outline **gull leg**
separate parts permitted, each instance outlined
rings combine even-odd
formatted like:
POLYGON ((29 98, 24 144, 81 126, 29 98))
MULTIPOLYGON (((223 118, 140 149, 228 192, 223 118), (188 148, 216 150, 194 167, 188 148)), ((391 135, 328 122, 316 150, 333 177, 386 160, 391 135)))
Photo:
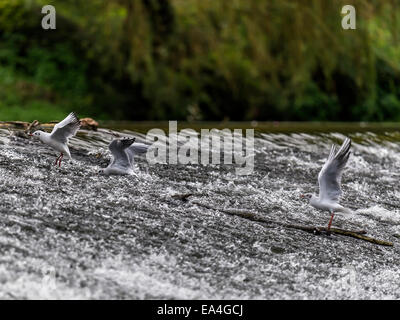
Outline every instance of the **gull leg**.
POLYGON ((334 217, 334 213, 332 212, 331 211, 331 216, 330 220, 328 224, 327 232, 330 233, 330 230, 332 222, 334 217))
POLYGON ((63 153, 61 153, 59 161, 59 168, 61 165, 61 161, 63 158, 63 153))
POLYGON ((59 158, 60 160, 61 155, 60 153, 60 156, 58 156, 54 165, 57 165, 59 158))

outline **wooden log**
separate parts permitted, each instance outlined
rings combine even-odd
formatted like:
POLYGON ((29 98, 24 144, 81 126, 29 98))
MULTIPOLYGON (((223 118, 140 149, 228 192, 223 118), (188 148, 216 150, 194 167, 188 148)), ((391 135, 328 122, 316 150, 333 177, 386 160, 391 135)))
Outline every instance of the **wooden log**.
MULTIPOLYGON (((28 133, 32 131, 38 130, 42 130, 46 129, 48 130, 52 130, 54 126, 58 122, 40 123, 35 119, 32 123, 20 121, 0 121, 0 128, 9 129, 23 130, 28 133)), ((99 126, 98 122, 91 118, 84 118, 80 119, 81 123, 81 129, 91 130, 96 131, 99 126)))
MULTIPOLYGON (((272 224, 281 226, 285 228, 295 229, 315 234, 320 234, 324 233, 328 235, 332 233, 355 238, 376 244, 384 246, 393 246, 393 243, 386 241, 373 238, 365 235, 368 233, 364 230, 348 230, 336 228, 331 228, 329 232, 326 227, 304 226, 300 225, 290 224, 284 223, 263 217, 256 213, 246 211, 232 210, 217 208, 211 206, 197 201, 192 201, 193 204, 209 209, 218 211, 227 214, 240 217, 245 219, 264 224, 272 224)), ((188 193, 188 194, 179 195, 174 195, 171 197, 184 201, 188 201, 189 196, 193 196, 196 194, 188 193)))

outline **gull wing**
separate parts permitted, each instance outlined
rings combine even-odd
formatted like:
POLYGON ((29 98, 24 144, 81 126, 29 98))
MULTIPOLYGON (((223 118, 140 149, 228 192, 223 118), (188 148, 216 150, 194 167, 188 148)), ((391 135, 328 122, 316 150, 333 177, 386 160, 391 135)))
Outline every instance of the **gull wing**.
POLYGON ((346 138, 342 145, 335 155, 336 148, 333 144, 331 150, 329 157, 320 172, 318 176, 319 188, 320 188, 319 195, 320 200, 326 200, 330 201, 337 202, 342 193, 341 188, 341 180, 342 174, 348 160, 350 153, 351 139, 346 138))
POLYGON ((149 146, 142 143, 137 143, 133 144, 125 150, 127 152, 130 164, 133 164, 134 162, 134 156, 138 154, 146 153, 149 147, 149 146))
POLYGON ((62 143, 66 143, 71 136, 74 136, 79 129, 80 127, 80 121, 76 114, 72 111, 66 118, 54 126, 54 127, 51 133, 51 137, 55 140, 56 140, 62 143))

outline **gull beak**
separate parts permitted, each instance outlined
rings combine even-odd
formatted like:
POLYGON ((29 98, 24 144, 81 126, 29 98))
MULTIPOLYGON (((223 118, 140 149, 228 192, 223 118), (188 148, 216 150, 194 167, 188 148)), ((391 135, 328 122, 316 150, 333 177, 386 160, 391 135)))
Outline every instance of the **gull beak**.
POLYGON ((305 198, 305 195, 304 194, 300 194, 300 198, 303 199, 305 198))
POLYGON ((34 135, 31 133, 27 133, 29 134, 27 135, 32 137, 34 135))

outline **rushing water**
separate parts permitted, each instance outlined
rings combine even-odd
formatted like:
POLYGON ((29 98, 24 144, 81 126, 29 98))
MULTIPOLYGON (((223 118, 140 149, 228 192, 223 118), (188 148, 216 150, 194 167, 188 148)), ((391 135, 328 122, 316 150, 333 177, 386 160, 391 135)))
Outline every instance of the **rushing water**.
MULTIPOLYGON (((256 133, 254 171, 251 176, 237 176, 234 165, 149 165, 143 156, 137 158, 134 176, 98 176, 97 171, 108 164, 110 156, 107 146, 113 137, 106 130, 92 131, 81 130, 69 143, 75 161, 64 161, 61 168, 53 166, 56 154, 40 142, 10 134, 8 130, 0 129, 0 298, 56 298, 199 299, 381 299, 400 298, 399 236, 400 232, 400 134, 394 131, 378 130, 374 133, 363 130, 352 131, 336 129, 335 133, 300 133, 261 130, 256 133), (227 214, 217 209, 242 209, 281 222, 313 226, 326 226, 330 214, 317 211, 299 197, 304 192, 318 192, 317 175, 328 155, 331 143, 341 143, 345 137, 340 130, 353 139, 352 153, 343 177, 343 191, 342 204, 356 210, 352 216, 335 216, 334 226, 349 229, 366 229, 369 236, 393 242, 394 247, 386 247, 339 235, 316 235, 275 225, 263 224, 227 214), (170 197, 184 192, 196 194, 186 202, 170 197), (194 200, 216 209, 207 209, 194 204, 194 200)), ((145 141, 145 129, 135 130, 121 130, 123 136, 136 136, 138 141, 145 141)))

